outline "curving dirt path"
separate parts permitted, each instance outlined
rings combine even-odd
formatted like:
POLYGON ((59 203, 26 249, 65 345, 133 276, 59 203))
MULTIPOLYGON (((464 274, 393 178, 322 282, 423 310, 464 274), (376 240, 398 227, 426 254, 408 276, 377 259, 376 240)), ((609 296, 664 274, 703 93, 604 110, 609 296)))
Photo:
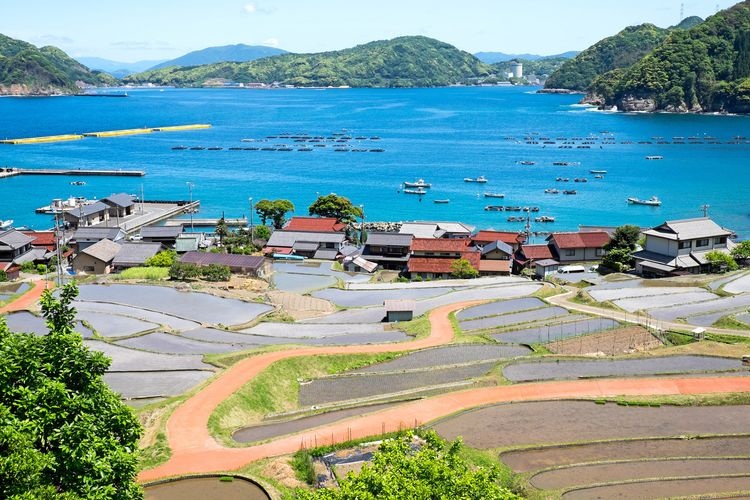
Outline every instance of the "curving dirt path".
POLYGON ((6 313, 30 309, 40 298, 45 290, 54 288, 55 286, 54 282, 41 280, 32 283, 32 288, 22 295, 10 303, 0 308, 0 313, 6 313))
POLYGON ((620 395, 650 395, 737 392, 750 391, 750 377, 654 378, 561 381, 481 388, 446 394, 407 403, 375 413, 338 422, 255 446, 244 448, 225 448, 210 436, 207 425, 208 419, 217 406, 272 363, 280 360, 298 356, 406 351, 446 344, 453 339, 453 330, 448 316, 450 312, 482 302, 474 301, 440 307, 430 312, 431 335, 426 338, 406 343, 342 347, 294 349, 263 354, 243 360, 226 371, 201 391, 178 407, 167 422, 167 439, 172 452, 170 460, 155 468, 141 472, 138 479, 145 481, 184 474, 231 470, 239 468, 252 461, 295 452, 303 446, 310 447, 370 436, 414 426, 473 407, 500 402, 560 399, 580 397, 608 397, 620 395))

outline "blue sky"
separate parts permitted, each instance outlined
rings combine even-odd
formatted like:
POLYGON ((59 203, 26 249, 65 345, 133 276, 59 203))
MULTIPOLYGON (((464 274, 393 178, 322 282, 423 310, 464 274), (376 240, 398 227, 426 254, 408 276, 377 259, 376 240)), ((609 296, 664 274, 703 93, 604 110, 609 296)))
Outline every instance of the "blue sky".
POLYGON ((240 43, 275 46, 294 52, 313 52, 346 48, 360 43, 404 35, 426 35, 452 44, 468 52, 487 51, 550 54, 583 49, 629 25, 651 22, 664 28, 680 20, 680 6, 684 3, 685 16, 694 15, 705 17, 736 3, 732 0, 535 0, 370 0, 129 0, 124 2, 84 0, 4 0, 0 17, 0 33, 39 45, 56 45, 75 57, 92 56, 128 62, 147 59, 169 59, 204 47, 240 43))

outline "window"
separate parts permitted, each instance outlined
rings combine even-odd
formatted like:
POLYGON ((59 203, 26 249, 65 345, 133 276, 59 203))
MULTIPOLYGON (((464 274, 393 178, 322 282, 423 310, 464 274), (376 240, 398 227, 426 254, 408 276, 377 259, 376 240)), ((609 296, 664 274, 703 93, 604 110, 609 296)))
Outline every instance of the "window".
POLYGON ((727 240, 726 236, 721 236, 723 237, 715 237, 714 239, 714 243, 715 245, 726 244, 727 240))
POLYGON ((575 256, 576 254, 576 250, 574 249, 568 249, 565 251, 565 255, 568 256, 575 256))
POLYGON ((95 271, 95 267, 93 266, 84 266, 83 268, 84 272, 93 272, 95 271))
POLYGON ((598 256, 602 256, 604 254, 604 250, 601 248, 596 248, 595 251, 595 255, 598 256))
POLYGON ((702 238, 704 239, 700 239, 696 240, 696 247, 705 247, 709 245, 709 239, 707 238, 702 238))
POLYGON ((691 241, 687 240, 689 241, 679 241, 678 244, 678 248, 681 249, 692 248, 691 241))

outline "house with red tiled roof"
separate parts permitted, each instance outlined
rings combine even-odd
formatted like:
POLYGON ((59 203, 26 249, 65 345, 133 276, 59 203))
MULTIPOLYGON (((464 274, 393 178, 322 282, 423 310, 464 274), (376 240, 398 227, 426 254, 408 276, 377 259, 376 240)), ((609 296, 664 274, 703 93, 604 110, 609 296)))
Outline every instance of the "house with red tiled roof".
POLYGON ((499 241, 511 246, 515 252, 525 241, 527 237, 522 233, 506 231, 499 231, 481 230, 470 237, 473 245, 483 247, 486 245, 499 241))
POLYGON ((523 244, 517 252, 515 252, 513 260, 513 274, 519 274, 525 268, 534 269, 537 261, 549 261, 555 259, 551 246, 547 244, 523 244))
POLYGON ((566 232, 554 233, 549 236, 547 240, 551 249, 555 255, 553 258, 561 263, 568 262, 576 262, 596 260, 600 260, 606 252, 604 248, 611 239, 609 234, 604 231, 592 231, 588 232, 566 232))
POLYGON ((34 238, 31 243, 32 247, 43 248, 50 252, 56 251, 56 236, 54 231, 21 231, 21 233, 29 237, 34 238))
POLYGON ((341 232, 345 230, 346 224, 339 222, 335 217, 313 217, 293 216, 284 228, 284 230, 293 231, 318 232, 341 232))
POLYGON ((477 248, 469 246, 470 240, 466 239, 426 238, 413 238, 411 245, 411 254, 408 264, 408 270, 412 277, 419 276, 425 279, 445 279, 451 276, 453 262, 462 258, 467 259, 476 270, 480 268, 481 253, 477 248))

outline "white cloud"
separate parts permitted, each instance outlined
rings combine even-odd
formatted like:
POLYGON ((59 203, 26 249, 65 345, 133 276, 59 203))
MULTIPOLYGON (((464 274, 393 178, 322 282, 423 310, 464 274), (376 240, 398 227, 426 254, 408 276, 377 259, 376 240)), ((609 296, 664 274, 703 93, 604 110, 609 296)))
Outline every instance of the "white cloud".
POLYGON ((269 38, 264 40, 261 43, 261 45, 273 47, 277 47, 281 44, 278 38, 269 38))
POLYGON ((254 14, 257 10, 257 6, 253 3, 248 3, 244 5, 243 9, 246 14, 254 14))

